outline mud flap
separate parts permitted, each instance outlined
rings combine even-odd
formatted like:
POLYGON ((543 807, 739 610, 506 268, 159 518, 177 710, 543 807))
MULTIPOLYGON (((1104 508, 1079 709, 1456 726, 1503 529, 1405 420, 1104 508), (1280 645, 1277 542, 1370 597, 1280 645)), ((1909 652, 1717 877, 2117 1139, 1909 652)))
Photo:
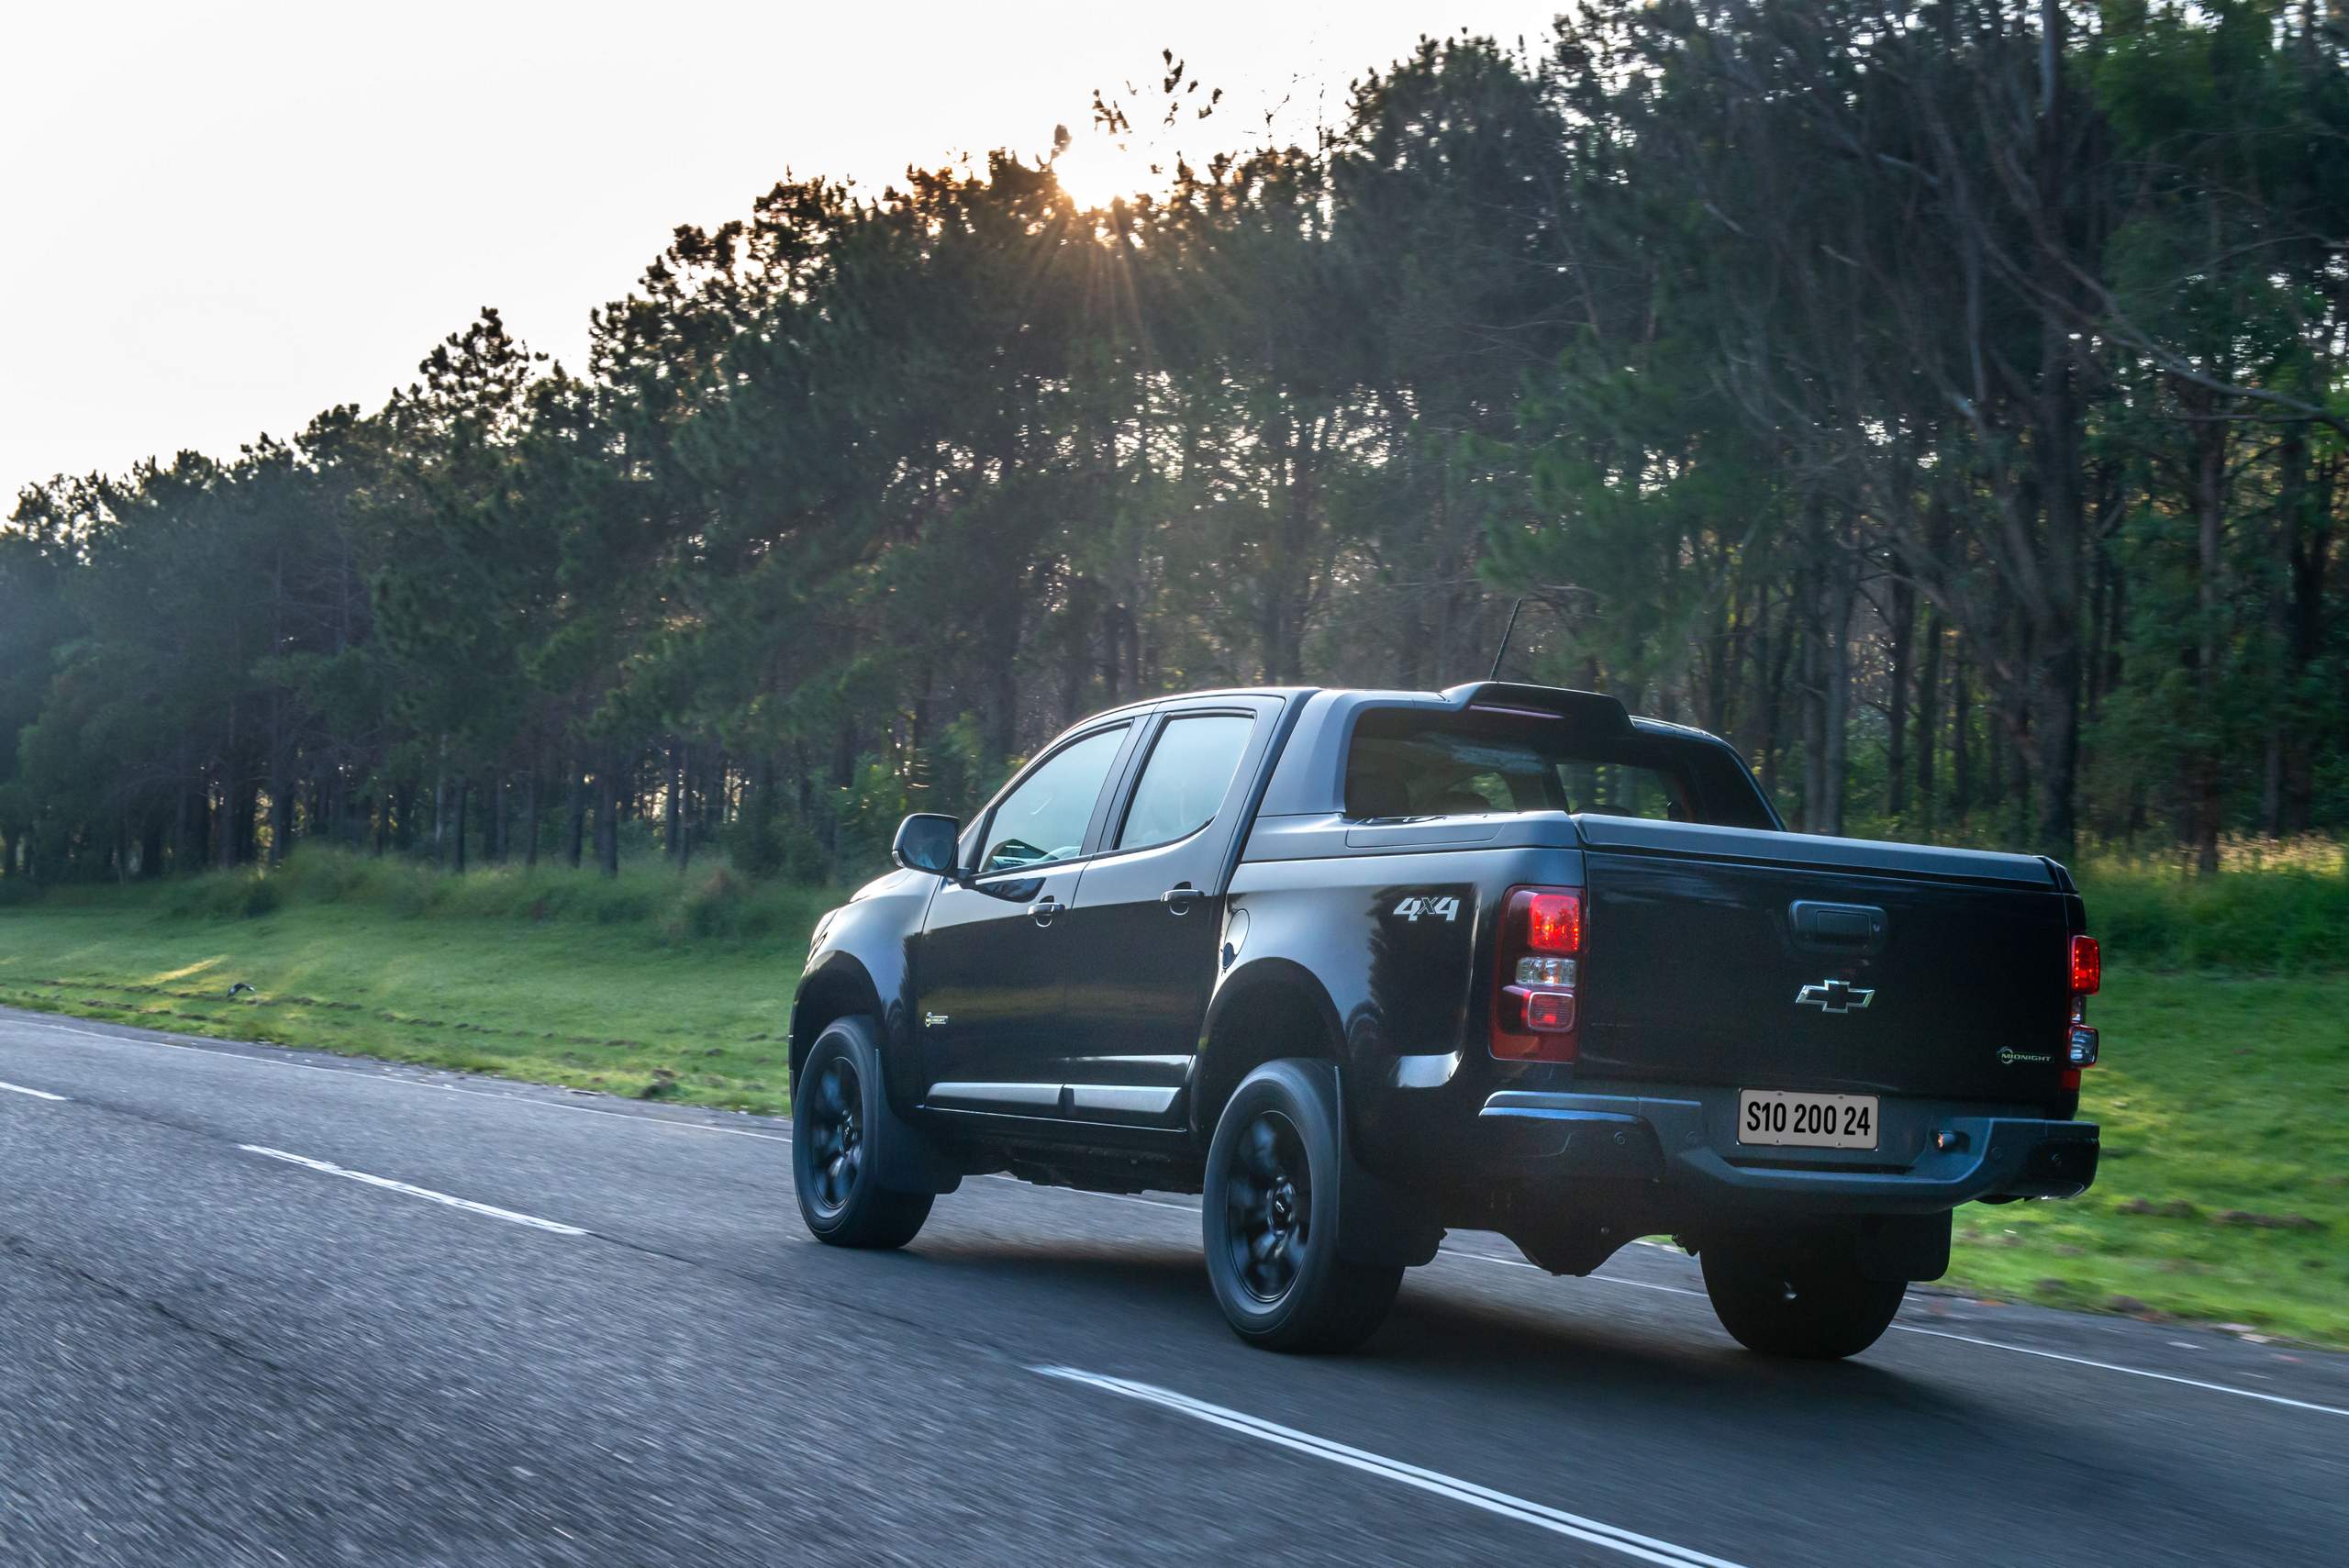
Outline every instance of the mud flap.
POLYGON ((1947 1212, 1919 1216, 1864 1216, 1859 1222, 1856 1241, 1856 1260, 1863 1276, 1873 1281, 1928 1282, 1943 1277, 1949 1267, 1953 1218, 1947 1212))
POLYGON ((1358 1263, 1416 1267, 1430 1262, 1445 1233, 1430 1202, 1420 1195, 1368 1170, 1356 1159, 1342 1101, 1341 1079, 1333 1062, 1298 1062, 1320 1093, 1326 1095, 1341 1142, 1341 1179, 1339 1226, 1340 1255, 1358 1263))
POLYGON ((870 1020, 859 1015, 835 1020, 828 1029, 841 1028, 856 1036, 857 1069, 861 1079, 873 1087, 866 1112, 882 1154, 874 1166, 874 1178, 885 1191, 948 1195, 958 1189, 963 1172, 945 1159, 923 1132, 898 1114, 889 1101, 878 1040, 870 1020))

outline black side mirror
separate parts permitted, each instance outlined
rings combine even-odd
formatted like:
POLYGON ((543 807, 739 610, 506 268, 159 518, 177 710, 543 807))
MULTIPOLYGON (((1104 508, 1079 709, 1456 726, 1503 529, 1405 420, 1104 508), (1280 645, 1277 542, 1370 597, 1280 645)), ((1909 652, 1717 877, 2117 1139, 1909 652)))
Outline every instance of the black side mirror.
POLYGON ((957 874, 956 856, 960 825, 956 817, 941 814, 917 813, 904 818, 893 842, 892 856, 897 865, 942 876, 957 874))

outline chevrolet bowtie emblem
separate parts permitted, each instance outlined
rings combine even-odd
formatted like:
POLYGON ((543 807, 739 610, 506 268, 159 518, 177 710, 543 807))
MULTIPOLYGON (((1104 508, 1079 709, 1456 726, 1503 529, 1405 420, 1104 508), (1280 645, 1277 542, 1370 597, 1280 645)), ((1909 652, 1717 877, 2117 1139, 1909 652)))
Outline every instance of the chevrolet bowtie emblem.
POLYGON ((1868 1008, 1876 993, 1873 988, 1856 987, 1840 978, 1809 984, 1801 986, 1795 999, 1797 1006, 1816 1006, 1828 1014, 1840 1014, 1868 1008))

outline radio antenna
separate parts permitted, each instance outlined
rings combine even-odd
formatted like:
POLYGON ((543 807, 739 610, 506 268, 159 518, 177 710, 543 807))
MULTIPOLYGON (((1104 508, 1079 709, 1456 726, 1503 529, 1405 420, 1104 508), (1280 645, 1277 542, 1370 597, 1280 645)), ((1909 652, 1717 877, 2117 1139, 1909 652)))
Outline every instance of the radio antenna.
POLYGON ((1493 662, 1489 680, 1497 681, 1500 677, 1502 666, 1520 611, 1529 595, 1522 595, 1518 598, 1513 605, 1493 662))

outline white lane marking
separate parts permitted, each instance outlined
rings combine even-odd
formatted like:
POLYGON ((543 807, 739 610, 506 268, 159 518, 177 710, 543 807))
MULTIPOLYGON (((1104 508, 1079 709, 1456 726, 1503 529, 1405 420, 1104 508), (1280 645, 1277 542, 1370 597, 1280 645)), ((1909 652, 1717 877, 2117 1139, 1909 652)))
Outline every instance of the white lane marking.
POLYGON ((470 1200, 402 1182, 349 1169, 326 1162, 262 1146, 241 1144, 242 1151, 473 1213, 562 1235, 584 1236, 590 1233, 583 1229, 470 1200))
POLYGON ((1037 1366, 1030 1369, 1049 1377, 1085 1385, 1171 1410, 1214 1426, 1399 1483, 1570 1538, 1668 1568, 1737 1568, 1736 1564, 1713 1556, 1281 1425, 1153 1385, 1064 1366, 1037 1366))
MULTIPOLYGON (((2217 1383, 1986 1339, 1896 1322, 1889 1330, 2045 1359, 2091 1369, 2133 1376, 2313 1412, 2349 1417, 2349 1409, 2217 1383)), ((1594 1283, 1706 1300, 1704 1290, 1603 1274, 1586 1276, 1594 1283)), ((1547 1273, 1531 1262, 1443 1247, 1439 1249, 1437 1257, 1547 1273)), ((1121 1195, 1079 1192, 1068 1188, 1075 1195, 1116 1200, 1196 1214, 1197 1210, 1186 1206, 1121 1195)), ((1005 1175, 995 1179, 1018 1180, 1005 1175)))
MULTIPOLYGON (((356 1068, 336 1068, 197 1046, 83 1029, 34 1019, 10 1018, 0 1021, 117 1043, 151 1046, 266 1065, 329 1073, 363 1082, 445 1091, 511 1102, 530 1107, 596 1115, 628 1121, 788 1143, 789 1135, 719 1127, 641 1114, 561 1104, 522 1095, 375 1075, 356 1068)), ((2318 1413, 2349 1416, 2349 1408, 2296 1400, 2262 1392, 1989 1340, 1896 1323, 1890 1329, 2061 1362, 2087 1368, 2165 1382, 2318 1413)), ((1190 1214, 1198 1212, 1193 1206, 1127 1195, 1074 1192, 1074 1195, 1101 1198, 1190 1214)), ((1700 1298, 1703 1291, 1613 1276, 1593 1275, 1599 1283, 1700 1298)), ((1442 1249, 1439 1255, 1540 1272, 1537 1266, 1523 1261, 1442 1249)), ((1677 1251, 1664 1243, 1643 1241, 1636 1243, 1677 1251)), ((43 1098, 64 1099, 38 1091, 19 1090, 43 1098)), ((989 1178, 1017 1182, 1019 1178, 996 1173, 989 1178)))
MULTIPOLYGON (((381 1071, 373 1073, 360 1066, 334 1067, 210 1047, 102 1032, 20 1018, 0 1019, 0 1028, 14 1026, 40 1029, 110 1042, 178 1051, 259 1065, 319 1073, 369 1084, 455 1093, 478 1097, 503 1100, 530 1107, 595 1115, 652 1125, 774 1141, 790 1141, 785 1135, 720 1127, 658 1116, 564 1104, 521 1095, 466 1088, 451 1084, 423 1083, 381 1071)), ((420 1071, 446 1071, 422 1067, 420 1071)))
POLYGON ((1897 1331, 1984 1347, 2225 1394, 2309 1411, 2349 1417, 2349 1409, 2291 1398, 2238 1387, 1945 1331, 1897 1323, 1891 1326, 1897 1331))
POLYGON ((0 1081, 0 1091, 11 1092, 51 1102, 65 1102, 68 1096, 0 1081))
MULTIPOLYGON (((2192 1378, 1895 1321, 1890 1327, 1891 1331, 1943 1340, 2233 1396, 2312 1412, 2349 1417, 2349 1409, 2192 1378)), ((1597 1283, 1703 1298, 1704 1291, 1595 1273, 1587 1278, 1597 1283)), ((1536 1268, 1531 1262, 1442 1248, 1439 1255, 1515 1268, 1536 1268)))

